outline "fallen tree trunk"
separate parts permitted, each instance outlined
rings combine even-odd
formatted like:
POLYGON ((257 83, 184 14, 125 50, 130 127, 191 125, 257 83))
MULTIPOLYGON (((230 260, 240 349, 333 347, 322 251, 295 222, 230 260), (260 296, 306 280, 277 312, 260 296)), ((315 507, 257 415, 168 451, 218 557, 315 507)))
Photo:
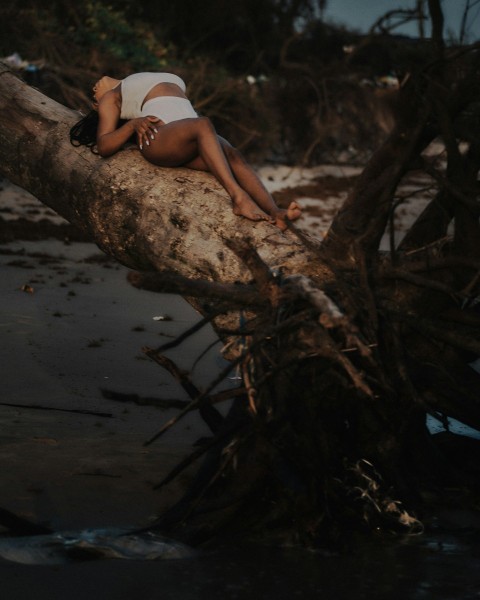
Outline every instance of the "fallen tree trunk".
POLYGON ((0 65, 0 162, 2 175, 27 190, 58 213, 87 233, 100 248, 127 266, 139 270, 174 273, 189 277, 223 282, 244 281, 246 276, 245 268, 235 254, 224 243, 233 237, 250 238, 266 263, 273 267, 282 266, 289 272, 310 270, 314 265, 311 254, 292 232, 281 233, 276 227, 263 223, 254 223, 233 215, 228 195, 211 175, 187 169, 163 169, 149 164, 133 146, 105 160, 84 147, 71 147, 68 134, 70 127, 81 117, 77 112, 68 109, 26 85, 5 65, 0 65))
MULTIPOLYGON (((237 341, 237 353, 229 369, 238 368, 243 378, 230 415, 222 424, 210 410, 213 440, 177 467, 162 485, 203 454, 207 457, 186 497, 159 520, 158 527, 199 543, 223 533, 281 531, 288 537, 313 545, 332 538, 341 526, 345 529, 365 523, 418 531, 421 526, 409 507, 425 509, 422 492, 447 484, 466 484, 476 491, 471 469, 453 468, 426 426, 426 416, 457 417, 473 427, 480 427, 479 374, 467 364, 478 356, 480 278, 478 204, 479 155, 474 134, 468 140, 471 149, 463 154, 454 133, 458 117, 471 109, 478 95, 477 56, 452 69, 447 86, 442 62, 427 66, 400 91, 402 113, 391 136, 375 154, 333 223, 323 245, 292 230, 283 233, 264 223, 244 222, 232 215, 227 197, 211 177, 183 169, 168 170, 151 167, 132 149, 105 160, 69 145, 67 133, 75 115, 30 89, 5 70, 0 74, 0 153, 3 174, 28 189, 63 216, 87 230, 100 247, 132 268, 157 272, 146 277, 131 276, 135 284, 153 289, 175 289, 217 301, 223 312, 237 311, 239 305, 250 309, 244 324, 221 332, 237 341), (399 203, 395 193, 404 175, 421 166, 435 178, 449 208, 448 219, 441 210, 427 211, 439 218, 423 243, 424 226, 413 226, 406 249, 392 245, 390 253, 379 253, 379 243, 399 203), (447 169, 426 163, 421 151, 440 133, 447 147, 447 169), (256 285, 224 286, 237 281, 256 285)), ((190 410, 205 410, 219 398, 210 394, 228 370, 202 392, 189 381, 182 382, 192 393, 192 403, 152 438, 151 443, 190 410)), ((145 348, 146 355, 175 373, 176 369, 162 354, 167 348, 145 348)))

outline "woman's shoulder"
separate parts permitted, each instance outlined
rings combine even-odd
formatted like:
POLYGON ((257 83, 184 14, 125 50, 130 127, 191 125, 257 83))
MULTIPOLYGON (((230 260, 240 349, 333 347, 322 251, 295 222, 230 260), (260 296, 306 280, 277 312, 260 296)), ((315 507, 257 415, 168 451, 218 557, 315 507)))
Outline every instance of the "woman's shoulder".
POLYGON ((110 112, 113 111, 120 112, 121 104, 121 98, 118 93, 116 89, 112 89, 104 95, 100 102, 98 106, 99 111, 105 112, 106 111, 110 112))

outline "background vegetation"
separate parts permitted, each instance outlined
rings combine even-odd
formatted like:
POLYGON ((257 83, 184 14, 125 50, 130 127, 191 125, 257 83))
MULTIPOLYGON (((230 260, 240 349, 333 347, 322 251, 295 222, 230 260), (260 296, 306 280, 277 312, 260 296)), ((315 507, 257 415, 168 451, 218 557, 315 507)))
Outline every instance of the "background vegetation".
MULTIPOLYGON (((190 95, 198 111, 212 118, 219 132, 257 161, 275 160, 309 164, 325 160, 364 160, 392 127, 391 104, 395 102, 396 89, 385 85, 387 75, 393 83, 424 63, 429 55, 421 39, 415 41, 390 35, 387 20, 379 22, 367 37, 325 23, 321 17, 326 0, 238 0, 234 3, 218 0, 201 3, 190 0, 175 2, 167 0, 96 0, 77 4, 67 0, 6 0, 0 9, 0 55, 5 57, 17 52, 22 59, 40 70, 23 70, 27 80, 58 101, 78 110, 88 110, 90 87, 99 75, 108 74, 121 78, 132 72, 143 70, 170 70, 183 76, 188 83, 190 95)), ((418 18, 424 9, 423 0, 418 0, 418 8, 401 17, 408 19, 418 18)))

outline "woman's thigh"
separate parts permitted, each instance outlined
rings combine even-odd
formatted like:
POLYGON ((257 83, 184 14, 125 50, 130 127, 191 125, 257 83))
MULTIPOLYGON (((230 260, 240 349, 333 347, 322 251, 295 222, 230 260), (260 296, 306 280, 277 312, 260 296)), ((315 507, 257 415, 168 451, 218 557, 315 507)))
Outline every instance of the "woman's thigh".
POLYGON ((144 144, 142 152, 143 156, 150 162, 159 166, 172 167, 185 165, 195 160, 198 156, 198 145, 197 141, 199 125, 199 119, 195 118, 189 118, 176 121, 157 127, 158 132, 148 146, 144 144))

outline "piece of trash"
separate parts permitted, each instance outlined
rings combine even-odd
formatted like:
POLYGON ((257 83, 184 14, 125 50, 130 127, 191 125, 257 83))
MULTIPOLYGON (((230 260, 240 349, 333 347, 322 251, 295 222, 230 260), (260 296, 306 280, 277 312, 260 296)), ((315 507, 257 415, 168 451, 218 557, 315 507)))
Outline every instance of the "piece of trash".
POLYGON ((82 560, 104 559, 156 560, 188 558, 195 555, 194 550, 185 545, 150 531, 135 533, 122 529, 89 529, 76 532, 60 532, 46 535, 0 538, 0 557, 9 561, 24 564, 38 564, 49 565, 64 564, 82 560))
POLYGON ((25 67, 29 64, 28 61, 23 60, 19 54, 18 52, 14 52, 14 53, 6 57, 3 57, 2 60, 4 62, 9 66, 16 69, 21 69, 25 67))
POLYGON ((39 70, 39 65, 31 63, 29 61, 22 59, 18 52, 14 52, 14 53, 6 57, 0 58, 4 62, 11 68, 18 70, 23 70, 29 72, 35 72, 39 70))
POLYGON ((34 288, 28 284, 25 284, 21 286, 20 290, 27 293, 32 294, 34 293, 34 288))
POLYGON ((154 316, 153 319, 155 321, 171 321, 173 320, 171 316, 167 315, 162 315, 158 316, 154 316))

